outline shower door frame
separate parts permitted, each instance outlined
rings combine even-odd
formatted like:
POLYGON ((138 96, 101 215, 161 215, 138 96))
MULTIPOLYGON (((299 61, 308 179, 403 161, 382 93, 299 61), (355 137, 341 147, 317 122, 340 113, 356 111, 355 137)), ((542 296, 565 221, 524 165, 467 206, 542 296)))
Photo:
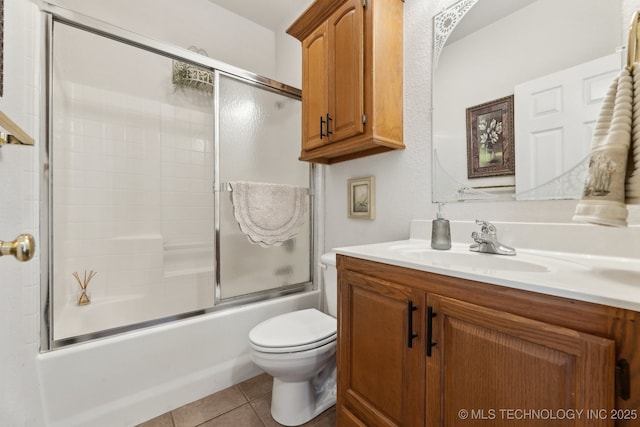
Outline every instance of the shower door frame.
POLYGON ((46 2, 41 2, 43 45, 41 60, 44 65, 41 80, 42 85, 40 114, 42 119, 40 163, 41 172, 40 187, 40 238, 41 288, 40 351, 44 352, 91 340, 115 335, 147 327, 204 314, 240 305, 279 297, 285 295, 317 289, 318 274, 314 261, 317 255, 318 232, 315 219, 318 213, 315 198, 316 164, 309 164, 309 210, 310 214, 309 281, 225 299, 221 299, 220 266, 220 166, 218 90, 219 76, 224 75, 263 89, 301 101, 301 90, 282 83, 173 45, 145 37, 90 17, 46 2), (215 82, 213 98, 214 127, 214 181, 212 187, 214 193, 215 261, 215 288, 213 306, 188 312, 63 339, 53 340, 53 237, 51 228, 53 212, 52 191, 52 170, 50 166, 51 146, 53 139, 53 32, 55 23, 63 24, 175 60, 192 64, 214 73, 215 82))

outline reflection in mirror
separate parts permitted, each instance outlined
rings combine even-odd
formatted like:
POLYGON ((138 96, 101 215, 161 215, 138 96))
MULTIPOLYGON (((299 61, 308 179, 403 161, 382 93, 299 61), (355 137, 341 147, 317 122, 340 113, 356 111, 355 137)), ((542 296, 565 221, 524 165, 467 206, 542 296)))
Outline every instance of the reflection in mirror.
POLYGON ((620 46, 622 40, 620 3, 603 0, 460 0, 434 18, 433 129, 433 148, 440 165, 433 164, 433 202, 483 199, 544 199, 579 198, 584 175, 584 160, 589 153, 591 135, 601 101, 612 79, 619 71, 623 62, 620 46), (495 114, 480 115, 468 121, 468 110, 513 95, 514 99, 513 133, 511 139, 495 114), (515 173, 510 175, 484 174, 478 178, 469 178, 469 158, 486 158, 486 165, 500 171, 501 157, 491 152, 515 148, 515 173), (455 188, 467 194, 461 195, 450 192, 455 188), (482 132, 492 126, 495 133, 482 132), (435 185, 444 185, 446 190, 438 189, 435 185))

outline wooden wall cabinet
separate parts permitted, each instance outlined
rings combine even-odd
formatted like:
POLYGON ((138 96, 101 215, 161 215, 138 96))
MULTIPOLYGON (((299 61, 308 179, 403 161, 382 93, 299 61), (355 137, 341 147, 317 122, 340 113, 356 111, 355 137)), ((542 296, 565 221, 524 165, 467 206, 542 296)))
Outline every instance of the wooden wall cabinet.
POLYGON ((640 354, 636 343, 640 332, 640 314, 636 312, 459 279, 342 256, 338 256, 339 286, 338 389, 337 426, 429 426, 631 426, 640 424, 640 354))
POLYGON ((329 164, 396 149, 403 149, 403 0, 317 0, 286 31, 302 42, 302 147, 300 160, 329 164))

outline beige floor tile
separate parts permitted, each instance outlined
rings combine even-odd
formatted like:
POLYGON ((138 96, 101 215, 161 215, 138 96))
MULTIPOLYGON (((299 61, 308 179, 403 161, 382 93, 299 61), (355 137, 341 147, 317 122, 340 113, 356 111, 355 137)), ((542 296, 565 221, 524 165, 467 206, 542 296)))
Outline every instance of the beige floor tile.
POLYGON ((265 395, 271 392, 272 388, 273 380, 271 376, 265 373, 252 378, 238 385, 249 401, 256 399, 265 395))
POLYGON ((336 427, 336 415, 335 406, 330 408, 308 423, 310 425, 314 427, 336 427))
MULTIPOLYGON (((279 427, 283 425, 276 422, 271 415, 270 407, 271 401, 271 394, 269 394, 260 398, 251 401, 251 405, 266 427, 279 427)), ((336 425, 335 406, 334 406, 303 425, 305 427, 335 427, 336 425)))
POLYGON ((165 413, 165 414, 138 425, 137 427, 174 427, 173 419, 170 413, 165 413))
POLYGON ((270 409, 271 399, 271 392, 269 394, 251 401, 251 405, 266 427, 276 427, 280 425, 280 424, 274 421, 271 415, 270 409))
POLYGON ((248 402, 238 386, 234 386, 186 405, 177 409, 172 412, 175 427, 194 427, 240 406, 248 402))
POLYGON ((203 424, 198 427, 264 427, 264 425, 252 408, 250 404, 246 404, 229 412, 203 424))
MULTIPOLYGON (((266 374, 262 374, 247 381, 186 405, 171 412, 167 413, 141 424, 136 427, 238 427, 282 427, 272 418, 270 409, 272 378, 266 374)), ((303 427, 336 427, 336 416, 335 407, 332 407, 314 419, 303 425, 303 427)))

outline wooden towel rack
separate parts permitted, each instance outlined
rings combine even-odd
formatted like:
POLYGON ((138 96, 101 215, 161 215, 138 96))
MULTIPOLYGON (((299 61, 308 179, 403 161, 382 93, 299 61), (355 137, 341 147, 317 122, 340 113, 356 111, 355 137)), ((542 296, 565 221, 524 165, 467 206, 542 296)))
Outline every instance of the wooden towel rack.
POLYGON ((0 128, 4 129, 0 133, 0 145, 7 144, 34 145, 34 139, 30 136, 4 113, 0 110, 0 128))
POLYGON ((636 11, 633 16, 630 27, 629 32, 629 38, 627 48, 627 69, 631 72, 633 69, 634 63, 639 62, 638 53, 638 47, 640 35, 638 32, 639 30, 638 22, 640 18, 640 11, 636 11))

